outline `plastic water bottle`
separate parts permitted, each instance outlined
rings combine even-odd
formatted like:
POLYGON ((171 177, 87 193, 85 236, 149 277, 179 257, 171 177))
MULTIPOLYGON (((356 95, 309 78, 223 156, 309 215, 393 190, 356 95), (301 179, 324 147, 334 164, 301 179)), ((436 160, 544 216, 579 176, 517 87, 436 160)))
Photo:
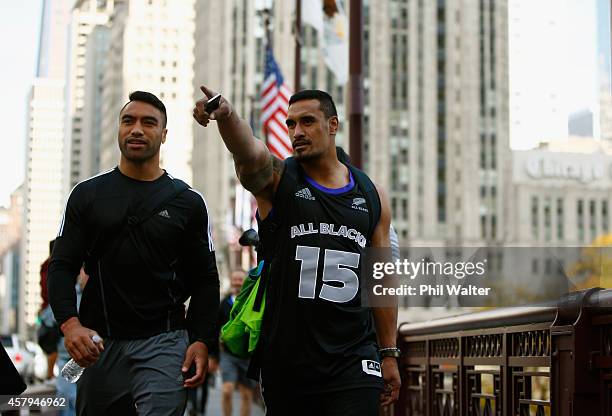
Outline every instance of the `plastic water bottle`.
MULTIPOLYGON (((61 370, 61 374, 64 379, 71 383, 76 383, 81 376, 85 368, 80 366, 74 359, 72 359, 66 363, 61 370)), ((91 338, 94 343, 98 343, 103 340, 97 335, 95 335, 91 338)))

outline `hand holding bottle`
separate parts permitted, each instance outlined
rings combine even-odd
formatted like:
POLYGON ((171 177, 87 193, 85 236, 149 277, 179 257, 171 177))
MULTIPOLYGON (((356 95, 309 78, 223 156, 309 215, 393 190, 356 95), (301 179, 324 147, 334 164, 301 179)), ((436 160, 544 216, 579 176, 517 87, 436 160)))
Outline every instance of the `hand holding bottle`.
POLYGON ((77 317, 72 317, 60 326, 65 338, 64 342, 67 350, 73 359, 82 367, 86 367, 94 363, 99 358, 100 354, 104 349, 102 340, 94 330, 82 326, 77 317), (92 339, 97 336, 98 343, 92 339))

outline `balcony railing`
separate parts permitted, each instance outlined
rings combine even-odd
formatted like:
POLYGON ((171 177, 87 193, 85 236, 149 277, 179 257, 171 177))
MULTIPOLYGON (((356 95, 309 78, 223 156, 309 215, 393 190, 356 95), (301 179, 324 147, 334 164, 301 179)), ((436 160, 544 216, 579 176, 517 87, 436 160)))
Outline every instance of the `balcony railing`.
POLYGON ((427 416, 608 416, 612 415, 612 290, 592 289, 570 294, 557 305, 495 309, 422 323, 404 324, 399 327, 398 344, 402 351, 400 370, 402 377, 402 387, 399 400, 393 409, 394 415, 427 416))

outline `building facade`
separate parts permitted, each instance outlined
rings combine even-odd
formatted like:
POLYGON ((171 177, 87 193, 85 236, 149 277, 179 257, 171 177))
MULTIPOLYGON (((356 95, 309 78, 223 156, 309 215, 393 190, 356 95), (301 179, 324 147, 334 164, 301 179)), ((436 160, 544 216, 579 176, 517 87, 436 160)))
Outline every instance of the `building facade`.
POLYGON ((161 147, 161 164, 173 175, 190 183, 192 179, 191 159, 193 140, 193 121, 191 115, 193 106, 194 38, 194 21, 195 15, 194 0, 186 0, 178 2, 138 0, 116 3, 110 19, 108 38, 109 46, 103 66, 101 116, 100 170, 115 167, 119 159, 117 139, 118 113, 127 100, 129 93, 136 90, 142 90, 154 93, 163 101, 167 109, 168 121, 167 141, 161 147))
POLYGON ((19 269, 20 261, 20 242, 22 237, 23 209, 23 186, 21 186, 11 194, 9 208, 0 207, 0 333, 6 334, 16 332, 19 325, 19 320, 23 318, 23 313, 20 313, 19 296, 21 286, 19 269))
MULTIPOLYGON (((95 102, 95 97, 86 90, 100 86, 97 78, 100 47, 103 53, 106 46, 104 39, 100 39, 99 31, 93 34, 94 30, 98 27, 106 27, 116 4, 123 0, 77 0, 72 8, 69 30, 69 63, 66 78, 66 95, 67 99, 66 124, 66 155, 64 167, 64 195, 67 196, 68 192, 79 182, 95 174, 99 169, 99 156, 96 151, 99 147, 99 136, 92 135, 92 118, 96 116, 94 111, 101 107, 95 102), (87 103, 87 99, 94 100, 87 103)), ((96 96, 101 98, 101 93, 96 96)))
MULTIPOLYGON (((397 0, 378 2, 365 0, 364 4, 365 74, 364 167, 375 181, 386 188, 390 194, 393 220, 402 245, 495 244, 503 241, 507 214, 502 200, 510 173, 510 155, 508 137, 508 76, 507 1, 420 1, 397 0)), ((258 94, 262 79, 265 39, 262 14, 253 1, 228 1, 221 4, 201 0, 197 2, 196 25, 197 40, 207 40, 196 44, 196 83, 205 80, 230 98, 241 115, 252 120, 255 133, 260 135, 258 94), (214 67, 208 64, 211 44, 218 45, 214 67)), ((347 148, 347 91, 325 66, 314 28, 303 26, 301 88, 319 88, 332 93, 338 107, 342 126, 336 142, 347 148)), ((210 174, 218 171, 233 177, 231 161, 215 129, 196 127, 193 160, 195 184, 206 192, 216 192, 232 180, 210 174)), ((274 55, 288 84, 294 86, 293 71, 295 46, 293 32, 294 2, 271 2, 274 55)), ((212 202, 214 213, 228 212, 230 198, 224 193, 212 202)))
POLYGON ((564 142, 552 142, 537 149, 513 152, 513 177, 508 204, 511 211, 507 244, 512 245, 552 246, 582 246, 591 244, 596 238, 609 233, 611 229, 610 212, 612 201, 612 147, 602 142, 584 138, 574 138, 564 142))
POLYGON ((64 154, 64 117, 65 113, 64 90, 64 79, 36 78, 28 100, 29 105, 26 152, 26 163, 24 213, 25 217, 24 234, 22 241, 22 260, 21 269, 24 285, 20 300, 21 310, 25 311, 25 321, 20 322, 19 333, 25 333, 26 329, 25 325, 34 325, 41 304, 40 287, 40 265, 49 256, 49 241, 55 238, 58 232, 64 206, 62 195, 62 166, 64 154))
POLYGON ((19 269, 21 283, 19 294, 19 310, 23 312, 23 319, 19 320, 18 331, 25 335, 28 325, 34 325, 41 302, 40 291, 40 265, 48 255, 49 241, 57 235, 63 209, 62 191, 63 187, 62 169, 64 162, 65 114, 65 81, 67 33, 71 6, 67 2, 58 0, 45 0, 43 7, 39 53, 36 77, 28 97, 24 194, 24 210, 23 237, 20 244, 19 269))

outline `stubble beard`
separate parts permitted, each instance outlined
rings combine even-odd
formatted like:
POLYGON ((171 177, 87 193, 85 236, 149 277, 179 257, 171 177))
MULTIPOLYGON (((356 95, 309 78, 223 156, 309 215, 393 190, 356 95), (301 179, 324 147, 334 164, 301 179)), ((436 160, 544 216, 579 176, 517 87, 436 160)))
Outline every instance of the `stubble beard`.
POLYGON ((157 146, 153 145, 154 146, 149 145, 144 149, 138 152, 130 152, 128 149, 127 141, 124 141, 119 147, 121 153, 124 158, 129 161, 133 163, 140 164, 148 161, 154 157, 158 154, 160 150, 161 144, 157 146))

